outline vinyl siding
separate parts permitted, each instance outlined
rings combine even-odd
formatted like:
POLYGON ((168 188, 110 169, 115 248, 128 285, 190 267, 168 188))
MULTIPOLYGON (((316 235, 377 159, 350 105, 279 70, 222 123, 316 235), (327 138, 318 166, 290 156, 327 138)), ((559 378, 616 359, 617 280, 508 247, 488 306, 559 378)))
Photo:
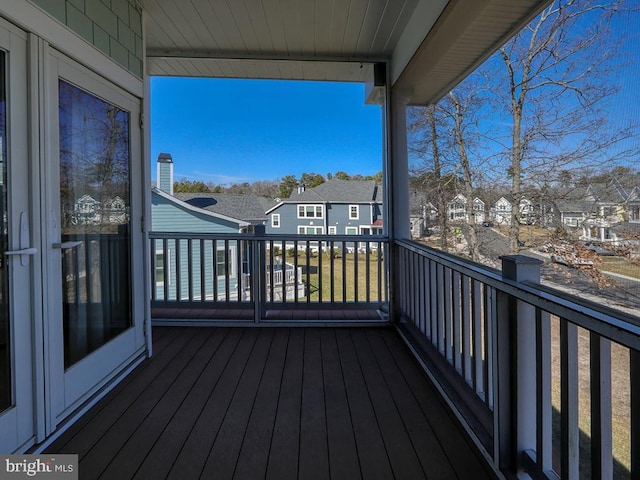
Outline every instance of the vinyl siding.
POLYGON ((152 195, 152 230, 158 232, 177 232, 200 233, 239 233, 239 224, 234 222, 198 213, 182 207, 154 193, 152 195))

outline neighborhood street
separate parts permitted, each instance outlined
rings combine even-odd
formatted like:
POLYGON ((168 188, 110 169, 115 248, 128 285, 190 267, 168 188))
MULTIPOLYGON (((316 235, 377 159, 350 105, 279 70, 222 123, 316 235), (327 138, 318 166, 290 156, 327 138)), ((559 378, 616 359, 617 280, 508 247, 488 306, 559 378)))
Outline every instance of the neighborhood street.
MULTIPOLYGON (((634 280, 627 277, 611 276, 612 286, 600 289, 593 283, 593 279, 586 273, 578 269, 551 262, 549 257, 531 249, 520 251, 520 254, 537 258, 545 262, 541 269, 541 277, 542 283, 582 297, 604 303, 608 306, 625 310, 637 315, 637 310, 629 306, 640 304, 640 281, 634 280)), ((495 262, 496 267, 500 267, 499 256, 509 255, 508 239, 493 228, 481 226, 477 228, 480 252, 483 256, 495 262)))

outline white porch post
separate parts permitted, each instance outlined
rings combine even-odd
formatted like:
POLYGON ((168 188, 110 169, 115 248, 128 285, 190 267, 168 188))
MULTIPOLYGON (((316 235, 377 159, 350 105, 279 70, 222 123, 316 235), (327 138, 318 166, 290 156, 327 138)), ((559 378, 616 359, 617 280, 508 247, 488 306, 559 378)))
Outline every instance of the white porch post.
POLYGON ((387 196, 391 203, 390 208, 391 219, 390 226, 390 235, 392 239, 405 238, 410 238, 408 171, 407 134, 406 115, 406 100, 392 90, 391 99, 391 157, 388 163, 389 184, 390 190, 387 196))
MULTIPOLYGON (((512 425, 512 433, 516 437, 511 439, 515 443, 516 455, 524 451, 530 450, 535 451, 537 447, 536 426, 536 391, 536 354, 537 342, 550 341, 550 339, 542 339, 536 338, 536 311, 534 307, 522 301, 517 301, 515 305, 509 308, 509 325, 504 325, 511 329, 510 341, 515 341, 516 345, 510 345, 511 359, 515 364, 510 367, 515 370, 515 374, 512 378, 516 380, 516 385, 511 385, 511 389, 515 389, 515 403, 512 407, 511 414, 511 421, 516 421, 515 429, 512 425)), ((529 257, 520 255, 502 256, 502 275, 504 279, 519 282, 540 282, 540 269, 543 261, 529 257)))

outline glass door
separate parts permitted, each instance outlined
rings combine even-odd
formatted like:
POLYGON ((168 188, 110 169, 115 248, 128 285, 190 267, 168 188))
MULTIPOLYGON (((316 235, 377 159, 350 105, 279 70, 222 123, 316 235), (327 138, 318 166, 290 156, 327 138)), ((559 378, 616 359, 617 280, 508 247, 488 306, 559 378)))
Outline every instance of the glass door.
POLYGON ((133 192, 142 191, 131 187, 139 181, 140 137, 138 122, 140 101, 54 52, 52 59, 50 92, 52 103, 56 105, 51 114, 58 131, 53 136, 56 161, 52 162, 47 184, 50 210, 50 274, 52 311, 60 315, 57 331, 58 350, 55 371, 62 376, 61 388, 57 389, 55 413, 62 416, 93 392, 140 350, 144 343, 141 310, 145 304, 141 281, 134 283, 134 278, 140 278, 141 264, 134 260, 134 245, 139 245, 141 218, 133 192))
POLYGON ((32 220, 32 212, 30 206, 27 131, 27 59, 26 34, 0 19, 0 433, 0 453, 10 453, 29 446, 35 439, 34 365, 34 329, 32 309, 37 307, 38 300, 32 294, 36 249, 32 247, 30 235, 32 220))

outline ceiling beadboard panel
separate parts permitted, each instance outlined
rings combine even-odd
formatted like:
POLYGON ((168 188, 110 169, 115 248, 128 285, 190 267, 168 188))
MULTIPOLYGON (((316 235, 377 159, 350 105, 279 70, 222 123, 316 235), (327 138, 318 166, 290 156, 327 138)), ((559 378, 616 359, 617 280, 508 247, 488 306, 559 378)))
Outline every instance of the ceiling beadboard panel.
POLYGON ((365 82, 372 79, 372 63, 388 62, 390 66, 390 81, 398 95, 410 103, 423 104, 432 102, 457 83, 550 0, 137 0, 144 9, 147 72, 152 75, 343 81, 365 82))
POLYGON ((154 56, 169 52, 187 54, 204 53, 230 57, 236 55, 265 55, 273 57, 362 58, 386 58, 391 55, 394 45, 393 39, 401 32, 419 0, 160 0, 140 0, 147 17, 147 50, 154 56))

